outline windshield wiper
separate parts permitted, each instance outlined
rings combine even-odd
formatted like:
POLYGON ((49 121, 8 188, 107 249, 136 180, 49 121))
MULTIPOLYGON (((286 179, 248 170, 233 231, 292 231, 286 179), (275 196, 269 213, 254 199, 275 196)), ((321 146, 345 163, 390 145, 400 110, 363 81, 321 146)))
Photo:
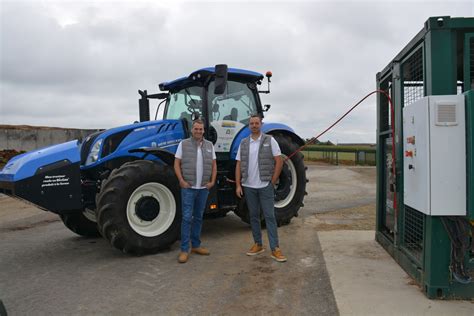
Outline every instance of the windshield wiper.
POLYGON ((196 102, 191 96, 190 91, 189 93, 188 88, 184 88, 184 89, 186 93, 189 97, 192 103, 194 103, 194 107, 191 108, 194 110, 198 109, 196 108, 197 104, 196 102))

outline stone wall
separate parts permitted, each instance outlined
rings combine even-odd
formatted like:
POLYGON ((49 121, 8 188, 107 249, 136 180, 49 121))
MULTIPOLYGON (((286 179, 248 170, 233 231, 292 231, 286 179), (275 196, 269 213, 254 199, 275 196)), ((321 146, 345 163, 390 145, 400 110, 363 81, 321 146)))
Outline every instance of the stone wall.
POLYGON ((76 139, 83 139, 88 135, 97 131, 96 129, 79 129, 67 128, 49 127, 17 125, 0 125, 0 150, 12 149, 18 151, 28 151, 48 146, 65 142, 76 139))

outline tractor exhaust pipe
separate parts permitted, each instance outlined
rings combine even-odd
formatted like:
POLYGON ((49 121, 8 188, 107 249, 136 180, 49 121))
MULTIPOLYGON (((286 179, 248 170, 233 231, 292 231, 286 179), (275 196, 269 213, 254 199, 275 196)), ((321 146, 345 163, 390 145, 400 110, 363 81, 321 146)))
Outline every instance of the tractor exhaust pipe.
POLYGON ((149 121, 150 121, 150 112, 149 101, 147 93, 147 90, 142 91, 138 89, 138 93, 139 93, 141 97, 139 100, 139 116, 140 122, 149 121))

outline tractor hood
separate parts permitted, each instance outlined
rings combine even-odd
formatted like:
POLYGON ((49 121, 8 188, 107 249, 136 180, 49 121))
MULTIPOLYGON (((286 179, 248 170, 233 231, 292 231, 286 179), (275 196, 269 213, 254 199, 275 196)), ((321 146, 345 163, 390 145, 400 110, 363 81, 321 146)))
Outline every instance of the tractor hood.
POLYGON ((102 132, 91 135, 85 139, 81 149, 81 168, 86 169, 91 168, 103 163, 120 157, 131 156, 141 157, 144 153, 131 152, 131 150, 146 147, 158 147, 174 153, 179 143, 185 136, 184 124, 182 120, 158 120, 156 121, 147 121, 110 129, 102 132))
POLYGON ((143 157, 144 153, 135 151, 143 147, 155 147, 174 152, 185 134, 182 120, 161 120, 132 124, 95 133, 90 135, 81 143, 76 140, 43 148, 13 157, 0 172, 0 192, 26 200, 46 210, 61 214, 71 211, 83 209, 82 200, 81 170, 94 167, 110 160, 124 158, 128 159, 132 156, 143 157))

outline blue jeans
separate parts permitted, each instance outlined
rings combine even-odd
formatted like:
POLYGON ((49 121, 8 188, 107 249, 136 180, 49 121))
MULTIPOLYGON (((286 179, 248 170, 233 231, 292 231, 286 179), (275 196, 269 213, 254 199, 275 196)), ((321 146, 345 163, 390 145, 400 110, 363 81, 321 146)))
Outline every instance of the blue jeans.
POLYGON ((200 237, 204 211, 206 204, 209 191, 208 189, 203 189, 181 188, 182 212, 181 235, 181 251, 185 252, 189 252, 190 241, 193 248, 199 247, 201 243, 200 237))
POLYGON ((260 209, 262 210, 264 215, 270 247, 272 251, 277 247, 279 247, 278 235, 277 230, 277 226, 274 209, 274 190, 273 186, 271 183, 266 187, 258 189, 246 187, 244 187, 244 194, 249 212, 253 238, 256 244, 262 245, 262 240, 260 216, 260 209))

